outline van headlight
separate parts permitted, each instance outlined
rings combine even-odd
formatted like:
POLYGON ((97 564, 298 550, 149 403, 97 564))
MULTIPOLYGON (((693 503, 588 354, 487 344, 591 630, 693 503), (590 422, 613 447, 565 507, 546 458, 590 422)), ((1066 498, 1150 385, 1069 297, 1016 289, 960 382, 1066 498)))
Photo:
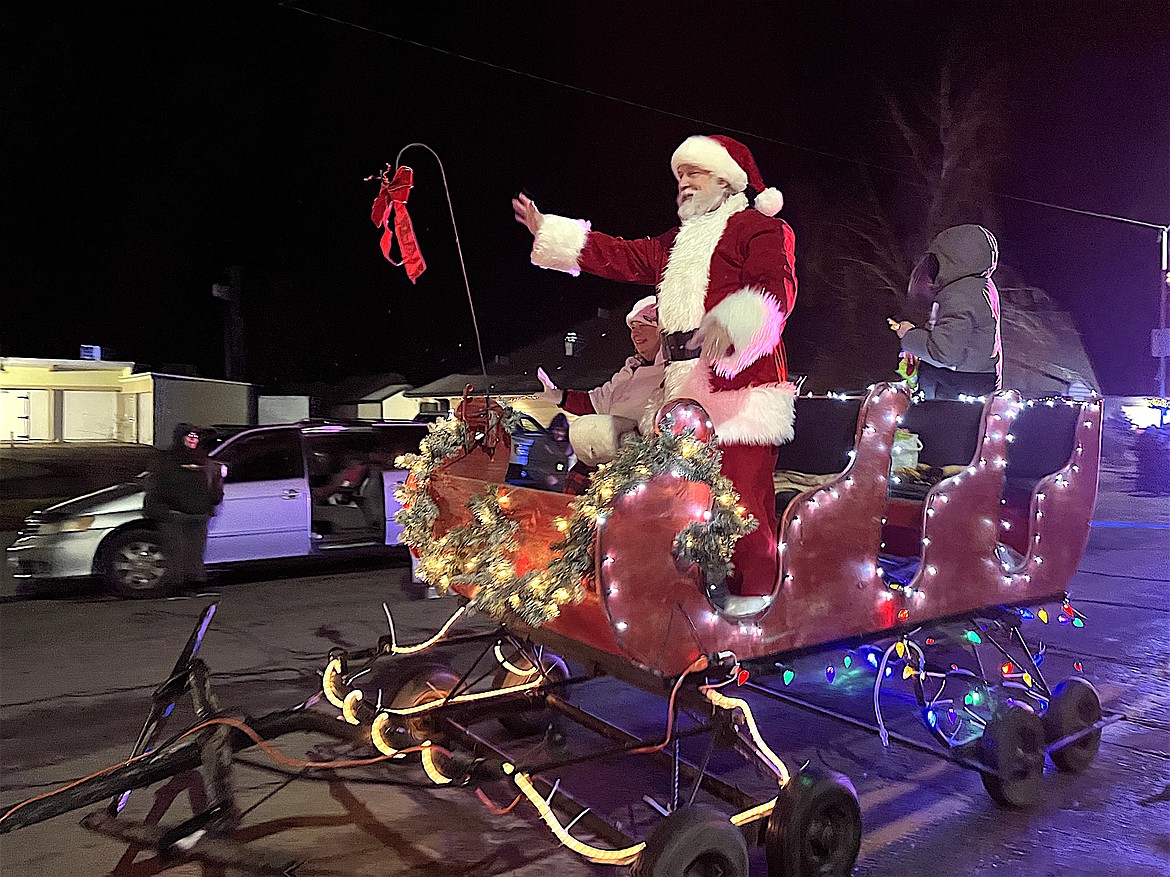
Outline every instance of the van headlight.
POLYGON ((53 534, 71 532, 78 532, 87 530, 91 528, 95 520, 95 516, 89 515, 52 523, 42 522, 37 531, 42 534, 53 534))

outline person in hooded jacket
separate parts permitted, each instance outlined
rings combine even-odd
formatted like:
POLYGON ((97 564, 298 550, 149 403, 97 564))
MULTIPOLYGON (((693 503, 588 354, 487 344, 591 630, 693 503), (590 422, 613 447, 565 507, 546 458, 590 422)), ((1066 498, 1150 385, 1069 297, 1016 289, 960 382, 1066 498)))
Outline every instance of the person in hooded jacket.
POLYGON ((962 396, 984 396, 1002 387, 1002 360, 999 295, 992 278, 998 259, 998 244, 991 232, 979 225, 967 224, 945 229, 936 236, 912 272, 909 289, 910 298, 925 297, 933 301, 930 320, 921 328, 908 321, 889 321, 901 340, 903 352, 919 358, 918 385, 927 398, 956 399, 962 396))
POLYGON ((175 586, 204 583, 206 579, 204 560, 209 522, 223 498, 223 471, 220 465, 208 457, 205 441, 199 429, 188 424, 181 424, 175 428, 173 446, 163 454, 156 469, 147 480, 144 510, 148 517, 156 520, 172 555, 171 583, 175 586))
POLYGON ((569 471, 573 450, 569 440, 569 422, 564 413, 558 413, 551 421, 545 434, 534 441, 529 450, 526 469, 533 484, 541 489, 561 491, 569 471))

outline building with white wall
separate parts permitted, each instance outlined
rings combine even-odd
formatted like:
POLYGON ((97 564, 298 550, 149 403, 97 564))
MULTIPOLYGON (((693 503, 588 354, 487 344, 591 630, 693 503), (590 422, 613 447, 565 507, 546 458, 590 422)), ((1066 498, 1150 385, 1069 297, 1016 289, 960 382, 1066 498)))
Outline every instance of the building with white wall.
POLYGON ((175 425, 184 422, 202 425, 255 423, 252 385, 244 383, 146 372, 134 374, 134 363, 129 362, 0 357, 0 441, 7 443, 36 442, 83 442, 151 444, 161 447, 168 445, 175 425))

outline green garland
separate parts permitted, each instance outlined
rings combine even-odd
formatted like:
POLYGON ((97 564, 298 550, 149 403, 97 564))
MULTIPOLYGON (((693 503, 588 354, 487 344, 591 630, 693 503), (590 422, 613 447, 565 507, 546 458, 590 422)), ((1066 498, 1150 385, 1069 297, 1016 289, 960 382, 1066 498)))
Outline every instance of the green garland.
MULTIPOLYGON (((518 523, 508 517, 504 506, 508 488, 490 484, 469 502, 470 522, 452 529, 436 541, 432 536, 439 509, 427 490, 432 475, 444 462, 469 450, 473 439, 466 425, 454 419, 431 424, 418 454, 403 455, 397 464, 410 470, 412 478, 395 492, 403 508, 395 517, 403 529, 403 539, 420 557, 418 572, 421 579, 444 591, 453 585, 472 586, 476 592, 468 607, 501 621, 512 614, 531 626, 539 626, 558 616, 562 604, 579 602, 585 596, 582 582, 594 569, 593 547, 598 524, 605 521, 617 498, 632 493, 653 478, 668 471, 691 481, 709 484, 713 500, 708 520, 693 523, 676 536, 672 552, 681 561, 697 564, 709 585, 723 581, 732 571, 731 557, 736 541, 759 525, 742 507, 730 480, 720 472, 721 453, 713 442, 700 442, 691 434, 658 434, 627 443, 615 461, 598 468, 586 493, 573 502, 570 518, 557 520, 565 538, 550 547, 559 553, 546 568, 517 575, 513 559, 518 548, 518 523)), ((519 418, 509 409, 505 409, 503 428, 512 429, 519 418)))

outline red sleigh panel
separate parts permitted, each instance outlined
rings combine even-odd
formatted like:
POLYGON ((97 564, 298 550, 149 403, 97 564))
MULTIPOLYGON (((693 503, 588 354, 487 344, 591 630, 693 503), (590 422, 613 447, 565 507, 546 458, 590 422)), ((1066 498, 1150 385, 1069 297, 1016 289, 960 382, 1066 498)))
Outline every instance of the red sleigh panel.
MULTIPOLYGON (((676 562, 672 550, 676 535, 705 515, 711 504, 710 489, 667 472, 617 498, 596 526, 593 575, 585 577, 583 602, 567 605, 542 629, 671 677, 684 671, 699 656, 729 649, 742 659, 772 655, 846 639, 856 639, 1004 603, 1021 603, 1060 595, 1077 568, 1085 547, 1096 489, 1101 411, 1099 403, 1070 403, 1077 419, 1072 450, 1064 467, 1039 478, 1028 495, 1027 552, 1005 568, 997 551, 1012 489, 1005 489, 1015 418, 1027 410, 1014 392, 996 394, 983 408, 973 460, 963 471, 934 485, 922 503, 886 500, 894 429, 910 403, 901 385, 876 385, 860 406, 851 460, 842 472, 791 500, 781 520, 781 575, 770 606, 752 618, 729 616, 710 603, 698 568, 676 562), (878 571, 886 510, 895 508, 919 514, 921 565, 909 588, 890 588, 878 571)), ((545 568, 552 559, 572 497, 501 485, 502 504, 508 516, 520 523, 517 572, 545 568)), ((457 467, 436 472, 430 485, 440 509, 435 536, 468 520, 468 501, 488 486, 475 470, 496 474, 497 460, 476 461, 477 449, 457 467)), ((523 634, 539 640, 541 630, 515 625, 523 634)))

